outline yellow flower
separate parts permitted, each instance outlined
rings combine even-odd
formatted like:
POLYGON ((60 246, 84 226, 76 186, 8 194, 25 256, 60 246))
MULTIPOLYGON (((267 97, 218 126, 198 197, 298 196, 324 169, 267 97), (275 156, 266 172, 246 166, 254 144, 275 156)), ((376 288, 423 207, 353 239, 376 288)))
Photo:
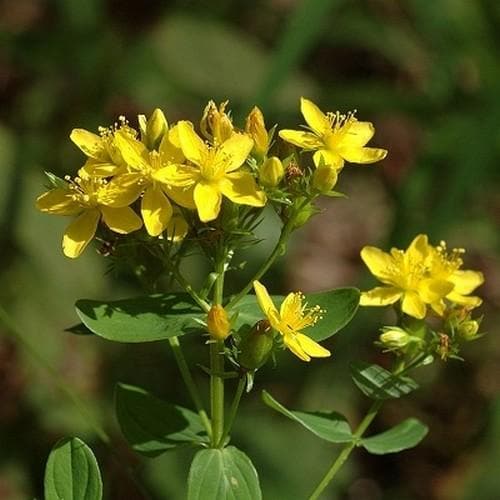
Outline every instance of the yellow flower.
POLYGON ((210 100, 204 110, 200 124, 200 128, 204 136, 214 144, 221 144, 232 136, 235 132, 229 115, 225 111, 228 101, 221 102, 218 109, 214 101, 210 100))
POLYGON ((300 293, 290 293, 284 300, 279 311, 275 306, 265 287, 258 281, 254 281, 253 284, 259 306, 269 321, 272 327, 282 335, 284 344, 298 357, 304 361, 309 361, 313 357, 328 357, 331 353, 305 334, 301 333, 303 329, 313 325, 320 319, 321 310, 318 306, 311 308, 307 308, 307 304, 304 303, 304 296, 300 293))
MULTIPOLYGON (((451 292, 447 294, 445 298, 452 303, 472 309, 481 305, 482 301, 480 297, 468 295, 484 282, 484 277, 481 272, 460 269, 463 264, 462 254, 466 253, 464 249, 454 249, 450 252, 447 251, 446 243, 443 241, 436 247, 432 247, 428 259, 429 274, 436 279, 446 280, 454 285, 451 292)), ((444 300, 440 300, 431 305, 438 314, 443 315, 446 305, 444 300)))
POLYGON ((480 305, 482 300, 478 297, 468 295, 484 282, 482 273, 469 270, 461 270, 463 249, 456 249, 448 254, 444 241, 437 247, 429 245, 427 235, 418 235, 406 251, 393 248, 389 254, 375 247, 364 247, 361 252, 361 257, 372 273, 387 286, 375 288, 362 294, 360 304, 370 306, 382 306, 392 304, 401 299, 403 312, 418 319, 425 318, 428 304, 439 315, 444 315, 447 301, 471 309, 480 305))
POLYGON ((185 189, 187 194, 191 192, 201 221, 206 222, 216 219, 220 211, 222 196, 227 197, 234 203, 260 207, 265 206, 266 198, 264 192, 258 190, 254 179, 250 173, 243 170, 239 170, 251 151, 253 144, 252 140, 246 135, 236 133, 219 145, 212 147, 208 145, 196 134, 191 123, 186 121, 181 121, 177 124, 180 143, 183 152, 186 157, 193 165, 171 165, 158 172, 157 179, 185 189))
POLYGON ((454 284, 443 276, 431 276, 429 266, 429 260, 432 250, 426 235, 418 235, 412 242, 406 251, 393 248, 389 254, 375 247, 367 246, 362 249, 361 256, 371 273, 386 285, 362 293, 360 304, 366 306, 385 306, 401 300, 401 307, 403 312, 413 317, 420 319, 425 317, 428 305, 439 302, 453 290, 454 284))
POLYGON ((339 169, 343 167, 345 160, 352 163, 369 164, 382 160, 387 155, 387 151, 383 149, 364 147, 373 136, 375 131, 372 122, 361 122, 356 119, 353 112, 343 116, 339 112, 324 114, 314 103, 307 99, 301 97, 301 110, 310 131, 288 130, 282 130, 278 133, 282 139, 306 150, 314 151, 313 160, 316 166, 327 165, 339 169))
POLYGON ((173 209, 169 199, 170 198, 180 205, 189 208, 194 208, 192 194, 182 188, 170 186, 157 176, 160 170, 166 168, 173 162, 180 162, 184 160, 181 150, 175 146, 177 131, 175 126, 164 135, 158 150, 149 151, 144 144, 128 134, 117 132, 115 136, 116 145, 128 167, 129 172, 115 177, 114 182, 128 190, 133 199, 137 199, 142 193, 141 208, 141 213, 148 235, 157 236, 166 230, 173 213, 173 209))
POLYGON ((79 172, 80 177, 85 177, 96 176, 107 177, 119 174, 125 170, 125 165, 122 157, 114 141, 116 131, 129 135, 134 136, 136 131, 129 127, 125 118, 121 116, 118 123, 113 126, 108 128, 100 127, 98 135, 84 129, 73 129, 70 135, 70 138, 88 158, 84 166, 79 172))
POLYGON ((266 155, 271 145, 272 133, 269 133, 266 129, 263 115, 260 109, 256 105, 246 119, 245 132, 254 140, 254 151, 256 155, 263 157, 266 155))
POLYGON ((64 254, 68 257, 75 258, 80 255, 94 236, 100 219, 113 231, 122 234, 127 234, 138 229, 142 226, 141 220, 128 205, 133 201, 127 191, 112 181, 108 183, 102 178, 77 177, 73 180, 68 182, 67 188, 55 188, 41 195, 36 202, 37 208, 43 212, 60 215, 78 215, 77 219, 70 223, 64 234, 62 246, 64 254))

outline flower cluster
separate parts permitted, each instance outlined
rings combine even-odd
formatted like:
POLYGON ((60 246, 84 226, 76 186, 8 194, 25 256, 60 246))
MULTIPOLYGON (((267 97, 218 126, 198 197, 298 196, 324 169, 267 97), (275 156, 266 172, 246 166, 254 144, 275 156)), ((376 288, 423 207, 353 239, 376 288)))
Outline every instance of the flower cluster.
MULTIPOLYGON (((114 233, 125 235, 144 229, 148 236, 181 241, 196 224, 209 224, 219 219, 226 204, 260 209, 268 203, 278 204, 280 217, 288 217, 285 208, 305 199, 310 203, 316 197, 333 189, 345 160, 356 163, 372 163, 385 157, 386 150, 364 147, 375 131, 370 122, 358 122, 353 113, 344 116, 337 113, 323 114, 311 101, 302 98, 301 109, 311 131, 281 130, 278 135, 284 140, 299 147, 304 152, 312 152, 312 164, 303 161, 308 156, 293 154, 284 159, 272 154, 275 126, 268 131, 261 111, 256 106, 248 115, 244 128, 238 129, 233 123, 225 101, 218 106, 212 101, 208 103, 201 118, 199 135, 192 122, 184 120, 170 125, 161 109, 156 109, 149 118, 139 115, 137 130, 123 117, 111 127, 99 129, 98 135, 83 129, 72 130, 71 141, 86 155, 86 161, 74 177, 58 178, 51 174, 52 188, 37 199, 37 209, 47 213, 77 217, 68 225, 63 238, 63 252, 67 257, 77 258, 101 228, 106 227, 114 233)), ((300 209, 312 212, 306 202, 300 209)))
POLYGON ((417 235, 406 250, 394 248, 388 253, 371 246, 364 247, 361 252, 361 257, 373 275, 385 285, 362 293, 360 304, 366 306, 383 306, 400 303, 400 312, 414 321, 402 321, 402 325, 397 327, 385 327, 380 337, 380 343, 390 350, 402 352, 417 348, 425 349, 430 347, 442 357, 446 358, 457 353, 459 340, 472 340, 477 337, 480 321, 472 319, 471 312, 482 303, 481 298, 471 294, 485 281, 481 272, 462 269, 465 250, 460 248, 449 251, 444 240, 436 246, 430 244, 426 235, 417 235), (441 320, 436 331, 436 320, 430 329, 422 323, 427 318, 431 319, 432 312, 437 320, 441 320))

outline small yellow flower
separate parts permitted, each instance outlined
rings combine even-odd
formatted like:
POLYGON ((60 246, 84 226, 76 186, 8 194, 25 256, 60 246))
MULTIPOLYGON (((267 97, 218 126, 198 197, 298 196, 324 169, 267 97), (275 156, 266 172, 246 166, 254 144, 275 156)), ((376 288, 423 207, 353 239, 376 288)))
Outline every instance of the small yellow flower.
POLYGON ((223 340, 230 334, 231 326, 227 314, 223 306, 219 304, 212 306, 207 315, 207 326, 209 334, 216 340, 223 340))
POLYGON ((115 138, 115 143, 128 167, 129 172, 115 177, 114 182, 128 189, 133 199, 137 199, 142 193, 141 206, 141 214, 148 234, 152 236, 158 236, 166 230, 173 213, 173 208, 170 202, 169 198, 173 200, 180 205, 189 208, 194 208, 192 194, 181 188, 168 185, 162 178, 157 175, 160 170, 168 167, 171 163, 185 161, 181 150, 175 146, 177 132, 174 126, 163 137, 158 150, 149 151, 144 144, 128 134, 117 132, 115 138))
POLYGON ((64 234, 62 246, 64 254, 68 257, 75 258, 80 255, 94 236, 100 219, 113 231, 122 234, 127 234, 138 229, 142 226, 142 221, 128 205, 133 201, 127 191, 112 181, 108 182, 101 178, 76 177, 73 181, 68 178, 68 188, 55 188, 41 195, 36 202, 37 208, 43 212, 60 215, 78 215, 77 219, 70 223, 64 234))
POLYGON ((406 251, 393 248, 389 254, 375 247, 367 246, 362 249, 361 256, 371 273, 386 285, 362 293, 360 304, 366 306, 385 306, 401 300, 402 311, 411 316, 420 319, 425 317, 428 305, 435 303, 441 300, 453 290, 454 285, 446 279, 431 276, 429 272, 428 259, 432 250, 426 235, 418 235, 412 242, 406 251))
POLYGON ((232 136, 235 132, 230 116, 225 111, 228 101, 221 102, 218 109, 214 101, 210 100, 204 110, 200 124, 200 128, 204 136, 214 144, 221 144, 232 136))
POLYGON ((264 157, 267 153, 271 145, 272 133, 269 133, 266 129, 263 115, 260 109, 256 105, 246 119, 245 132, 251 137, 254 142, 254 153, 260 157, 264 157))
POLYGON ((375 247, 364 247, 361 252, 361 257, 373 275, 386 285, 362 293, 360 304, 367 306, 385 306, 401 300, 403 313, 422 320, 427 312, 427 306, 431 306, 436 313, 443 316, 446 306, 445 299, 450 302, 471 308, 477 307, 481 302, 481 298, 468 295, 485 280, 480 272, 458 269, 464 264, 460 256, 463 250, 454 250, 451 254, 447 253, 444 243, 437 247, 430 246, 427 236, 421 234, 414 239, 406 251, 393 248, 389 254, 375 247))
POLYGON ((125 164, 121 155, 115 144, 115 135, 117 131, 131 136, 135 136, 135 131, 129 127, 125 117, 120 116, 118 123, 111 127, 100 127, 98 135, 84 129, 73 129, 70 135, 70 138, 88 158, 85 164, 79 172, 80 177, 91 176, 109 177, 125 171, 125 164))
POLYGON ((157 179, 186 190, 187 193, 192 195, 201 221, 206 222, 216 219, 220 211, 222 196, 229 198, 233 203, 259 207, 265 206, 266 197, 263 191, 259 191, 254 179, 250 173, 240 169, 251 151, 253 144, 252 140, 246 135, 236 133, 219 145, 212 147, 208 145, 196 134, 191 123, 186 121, 181 121, 177 124, 180 143, 185 156, 194 165, 172 165, 158 172, 157 179))
POLYGON ((308 151, 314 151, 313 160, 316 166, 327 165, 341 170, 345 160, 352 163, 369 164, 382 160, 387 154, 387 150, 376 148, 364 147, 373 136, 375 131, 372 122, 361 122, 356 119, 353 112, 343 116, 339 112, 325 114, 310 100, 301 97, 301 111, 310 131, 288 130, 282 130, 278 133, 282 139, 308 151))
POLYGON ((272 327, 282 335, 284 344, 298 357, 304 361, 309 361, 313 357, 329 357, 331 353, 305 334, 301 333, 303 329, 313 325, 320 319, 321 312, 319 307, 307 308, 307 304, 304 303, 304 296, 300 293, 290 293, 284 300, 279 311, 275 306, 265 287, 258 281, 254 281, 253 284, 259 306, 269 321, 272 327))

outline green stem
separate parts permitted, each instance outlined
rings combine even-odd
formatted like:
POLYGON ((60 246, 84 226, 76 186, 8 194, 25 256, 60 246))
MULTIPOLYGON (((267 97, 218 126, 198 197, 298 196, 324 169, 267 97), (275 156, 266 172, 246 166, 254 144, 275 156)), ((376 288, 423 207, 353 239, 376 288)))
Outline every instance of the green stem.
POLYGON ((331 466, 323 478, 309 498, 309 500, 316 500, 326 488, 336 474, 347 460, 353 450, 356 446, 366 430, 373 420, 382 406, 384 401, 378 400, 373 403, 365 416, 357 428, 353 435, 353 441, 346 445, 331 466))
POLYGON ((271 253, 252 278, 239 293, 232 297, 226 308, 230 309, 236 305, 242 298, 246 296, 253 286, 253 282, 260 279, 269 269, 277 258, 285 253, 290 235, 292 231, 294 221, 294 217, 291 217, 283 227, 280 237, 271 253))
POLYGON ((178 337, 171 337, 169 341, 181 375, 202 422, 209 437, 211 437, 211 423, 205 410, 202 401, 188 365, 184 356, 178 337))
POLYGON ((179 284, 192 298, 204 312, 208 312, 210 309, 210 305, 198 295, 198 293, 194 290, 189 282, 185 279, 177 268, 173 268, 172 273, 176 280, 179 284))
MULTIPOLYGON (((212 440, 211 444, 213 448, 219 448, 224 428, 224 380, 223 376, 224 370, 224 340, 215 340, 210 345, 210 352, 211 374, 210 385, 211 407, 212 435, 212 440)), ((225 271, 225 255, 223 251, 216 261, 215 270, 217 277, 214 287, 214 293, 213 302, 217 305, 221 305, 223 301, 224 275, 225 271)))
POLYGON ((232 428, 239 406, 240 401, 245 388, 246 382, 245 378, 243 375, 239 380, 237 388, 230 408, 229 413, 221 440, 219 445, 222 446, 226 438, 229 434, 232 428))

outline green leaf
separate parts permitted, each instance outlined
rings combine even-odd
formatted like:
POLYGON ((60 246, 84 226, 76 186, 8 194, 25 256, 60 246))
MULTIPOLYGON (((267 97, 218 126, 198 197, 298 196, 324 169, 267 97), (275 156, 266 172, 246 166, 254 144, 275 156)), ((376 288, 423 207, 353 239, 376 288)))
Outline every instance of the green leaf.
POLYGON ((298 423, 320 438, 333 443, 342 443, 351 442, 353 438, 350 427, 345 417, 338 413, 334 412, 329 413, 323 412, 310 412, 292 411, 287 409, 272 397, 267 391, 262 391, 262 398, 265 404, 294 421, 298 423))
POLYGON ((134 450, 147 456, 154 457, 178 447, 207 441, 204 429, 198 415, 189 409, 168 403, 154 396, 141 388, 124 384, 118 384, 116 388, 115 401, 117 417, 124 436, 134 450))
POLYGON ((77 314, 85 326, 97 335, 111 341, 135 343, 164 340, 171 337, 184 335, 198 326, 194 319, 204 317, 198 306, 191 300, 188 294, 182 293, 169 293, 108 302, 92 300, 79 300, 76 304, 77 314))
POLYGON ((195 456, 190 468, 188 480, 188 500, 258 500, 262 498, 257 472, 249 458, 242 452, 233 446, 222 449, 205 449, 198 452, 195 456))
MULTIPOLYGON (((357 310, 359 303, 359 290, 355 288, 340 288, 317 293, 308 294, 304 297, 309 306, 319 305, 325 312, 320 320, 314 325, 304 330, 304 333, 317 341, 323 340, 335 334, 349 323, 357 310)), ((250 295, 243 298, 235 308, 238 312, 235 328, 237 329, 246 324, 252 325, 265 317, 257 303, 255 296, 250 295)), ((276 295, 271 297, 278 309, 285 297, 280 295, 276 295)))
POLYGON ((362 439, 359 444, 372 454, 385 454, 398 452, 415 446, 425 437, 428 432, 428 427, 415 418, 409 418, 391 429, 380 434, 362 439))
POLYGON ((49 456, 46 467, 44 481, 45 500, 102 500, 103 485, 98 465, 95 457, 91 450, 84 442, 77 438, 64 438, 56 443, 49 456))
POLYGON ((367 396, 371 398, 380 400, 392 398, 398 398, 411 392, 418 388, 418 384, 414 380, 409 377, 395 375, 381 367, 375 364, 370 364, 362 362, 355 362, 350 365, 351 376, 356 386, 367 396))

